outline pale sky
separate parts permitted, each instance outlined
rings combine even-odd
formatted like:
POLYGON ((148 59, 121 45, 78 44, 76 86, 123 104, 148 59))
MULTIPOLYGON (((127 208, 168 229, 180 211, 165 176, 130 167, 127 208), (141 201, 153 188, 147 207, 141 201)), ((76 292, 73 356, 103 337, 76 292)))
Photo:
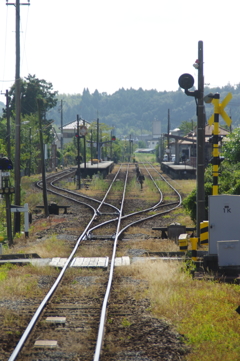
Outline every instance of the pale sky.
MULTIPOLYGON (((197 87, 197 70, 192 66, 198 56, 198 41, 203 40, 204 73, 205 83, 211 87, 240 84, 239 9, 239 0, 222 1, 161 0, 30 0, 30 6, 20 5, 21 23, 21 78, 31 74, 53 84, 53 88, 60 93, 74 94, 80 93, 87 87, 92 94, 97 88, 100 93, 105 92, 112 94, 120 88, 141 88, 148 90, 169 91, 178 89, 178 79, 181 74, 188 73, 193 75, 197 87)), ((10 88, 15 79, 15 6, 6 4, 6 0, 0 0, 0 92, 10 88)), ((5 97, 0 95, 0 100, 5 103, 5 97)), ((10 4, 16 0, 9 0, 10 4)), ((22 0, 26 4, 29 0, 22 0)))

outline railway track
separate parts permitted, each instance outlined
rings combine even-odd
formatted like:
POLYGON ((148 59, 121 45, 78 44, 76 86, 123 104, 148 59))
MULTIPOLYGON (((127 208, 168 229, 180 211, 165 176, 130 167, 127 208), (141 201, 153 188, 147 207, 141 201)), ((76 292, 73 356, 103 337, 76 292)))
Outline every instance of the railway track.
MULTIPOLYGON (((146 306, 147 301, 143 301, 144 306, 130 299, 121 304, 118 292, 122 279, 114 276, 117 251, 128 230, 140 224, 149 229, 165 215, 181 205, 181 196, 166 180, 156 168, 149 164, 140 164, 139 167, 147 182, 154 185, 156 196, 146 201, 132 190, 132 183, 136 181, 136 167, 128 164, 120 166, 115 174, 111 176, 108 188, 101 199, 90 197, 76 191, 72 191, 60 186, 62 179, 71 175, 69 170, 47 178, 47 185, 48 191, 55 195, 63 197, 68 204, 72 203, 81 210, 77 211, 84 214, 84 223, 80 225, 83 229, 73 245, 71 254, 67 257, 63 266, 47 294, 38 307, 9 358, 9 361, 18 360, 85 360, 141 360, 144 354, 144 347, 140 347, 138 357, 132 345, 114 355, 111 346, 119 341, 118 336, 114 342, 115 327, 119 321, 140 312, 141 308, 146 306), (84 256, 83 247, 91 249, 91 257, 98 257, 100 252, 109 262, 108 267, 95 269, 82 269, 70 267, 74 259, 84 256), (169 187, 164 192, 160 189, 163 183, 169 187), (171 194, 171 202, 164 199, 166 192, 168 200, 171 194), (49 342, 48 348, 42 348, 43 344, 49 342), (104 332, 108 333, 104 340, 104 332)), ((163 347, 161 343, 153 350, 148 350, 148 356, 164 351, 165 357, 172 355, 172 360, 180 360, 182 347, 177 339, 175 350, 168 351, 168 346, 163 347)), ((164 323, 155 320, 155 326, 150 326, 151 320, 149 316, 145 321, 152 333, 158 335, 164 329, 169 340, 175 337, 164 323)), ((157 338, 152 336, 154 344, 157 338)), ((145 287, 140 282, 139 287, 145 287)), ((141 190, 139 185, 139 195, 141 190)))

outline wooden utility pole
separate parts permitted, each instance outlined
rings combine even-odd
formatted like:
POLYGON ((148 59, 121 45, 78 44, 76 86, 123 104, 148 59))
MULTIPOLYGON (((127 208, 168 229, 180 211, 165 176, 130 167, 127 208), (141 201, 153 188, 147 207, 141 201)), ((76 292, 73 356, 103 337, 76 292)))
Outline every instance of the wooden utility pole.
POLYGON ((93 165, 93 132, 91 128, 91 144, 90 142, 91 146, 91 165, 93 165))
POLYGON ((99 161, 100 159, 100 148, 99 133, 99 118, 97 118, 97 152, 96 157, 99 161))
POLYGON ((63 100, 61 100, 61 111, 60 109, 61 113, 61 146, 62 162, 62 166, 63 164, 63 100))
POLYGON ((81 189, 80 170, 80 141, 79 124, 79 115, 77 115, 77 189, 81 189))
MULTIPOLYGON (((21 113, 20 92, 21 94, 20 85, 20 7, 19 0, 16 0, 16 62, 15 85, 15 110, 16 114, 15 119, 15 167, 14 165, 15 173, 15 205, 21 205, 20 190, 21 183, 20 164, 20 131, 21 113)), ((20 211, 13 214, 15 215, 14 222, 14 233, 20 233, 20 211)))
POLYGON ((43 199, 45 215, 46 219, 49 215, 48 204, 47 197, 46 178, 45 167, 44 148, 43 142, 42 123, 42 100, 38 99, 37 101, 38 107, 38 113, 39 127, 40 139, 41 157, 42 173, 42 177, 43 195, 43 199))
MULTIPOLYGON (((28 0, 28 3, 22 3, 18 0, 14 3, 8 3, 8 0, 7 0, 5 5, 14 5, 16 9, 16 57, 15 80, 15 110, 16 114, 15 119, 15 160, 14 164, 15 176, 15 204, 20 206, 21 200, 20 196, 21 186, 20 161, 20 133, 21 111, 21 106, 20 102, 21 90, 20 67, 20 5, 30 5, 30 0, 28 0)), ((13 214, 15 215, 14 222, 14 233, 20 233, 20 211, 13 214)))
POLYGON ((10 98, 8 94, 8 90, 6 90, 6 109, 7 125, 7 138, 6 136, 7 144, 7 154, 9 159, 11 159, 11 150, 10 133, 10 117, 9 104, 10 98))
MULTIPOLYGON (((86 177, 86 137, 84 134, 83 139, 84 145, 83 149, 84 149, 83 153, 84 157, 84 177, 86 177)), ((83 126, 85 126, 86 122, 83 118, 83 126)))
POLYGON ((9 107, 10 103, 10 99, 8 90, 7 89, 5 93, 0 92, 2 93, 1 94, 5 95, 6 99, 6 110, 7 128, 7 134, 6 138, 7 148, 7 156, 10 160, 11 158, 11 151, 10 134, 10 112, 9 107))
POLYGON ((168 161, 170 161, 170 136, 169 138, 170 132, 170 109, 168 109, 168 132, 167 130, 168 136, 167 141, 168 155, 167 153, 168 157, 168 161))

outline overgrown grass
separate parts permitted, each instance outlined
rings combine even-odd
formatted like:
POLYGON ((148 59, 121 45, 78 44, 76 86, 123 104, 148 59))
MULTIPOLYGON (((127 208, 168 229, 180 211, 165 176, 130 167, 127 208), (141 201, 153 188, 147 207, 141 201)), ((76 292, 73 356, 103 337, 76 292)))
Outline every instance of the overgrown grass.
POLYGON ((69 245, 63 240, 58 239, 55 235, 53 235, 45 240, 31 246, 27 247, 24 248, 24 253, 36 253, 42 258, 63 257, 69 257, 67 256, 71 253, 71 249, 69 245))
POLYGON ((150 154, 138 153, 134 153, 135 157, 137 162, 149 162, 153 163, 156 162, 156 155, 154 154, 150 154))
POLYGON ((108 187, 108 183, 103 179, 101 175, 96 175, 98 176, 93 176, 91 184, 91 189, 98 191, 100 190, 102 191, 106 191, 108 187))
POLYGON ((207 281, 200 281, 192 279, 190 275, 185 271, 181 265, 172 262, 170 263, 159 262, 145 262, 143 268, 142 264, 135 263, 128 267, 115 269, 117 273, 126 276, 131 276, 137 279, 148 281, 148 289, 146 289, 145 294, 139 293, 135 289, 135 297, 139 298, 148 297, 151 301, 151 312, 157 317, 165 319, 173 324, 179 333, 183 335, 186 343, 190 346, 192 351, 186 357, 187 361, 227 361, 240 360, 240 348, 239 339, 240 335, 239 316, 235 310, 239 306, 240 290, 239 286, 207 281))
POLYGON ((114 183, 112 187, 112 191, 115 192, 122 192, 123 190, 124 182, 121 180, 119 180, 115 182, 114 183))
POLYGON ((30 298, 44 295, 44 291, 38 287, 38 280, 40 276, 49 275, 56 276, 57 272, 54 268, 50 267, 35 267, 30 264, 22 267, 15 265, 9 264, 5 264, 0 267, 0 287, 1 291, 0 295, 0 299, 9 298, 30 298))

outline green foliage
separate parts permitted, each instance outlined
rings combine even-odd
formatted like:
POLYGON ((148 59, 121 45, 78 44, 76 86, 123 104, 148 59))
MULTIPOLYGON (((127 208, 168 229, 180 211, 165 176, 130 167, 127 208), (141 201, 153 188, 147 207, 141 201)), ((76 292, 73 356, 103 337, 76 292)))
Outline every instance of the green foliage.
POLYGON ((192 120, 193 121, 182 121, 182 122, 179 127, 179 128, 184 136, 188 134, 189 133, 194 130, 194 129, 197 125, 197 123, 196 122, 192 120))
MULTIPOLYGON (((52 90, 52 84, 47 82, 43 79, 39 79, 34 75, 29 74, 27 78, 21 79, 21 126, 20 130, 21 132, 20 136, 21 140, 20 165, 21 169, 28 169, 28 175, 30 168, 30 173, 39 171, 38 166, 40 162, 39 131, 38 107, 37 100, 40 99, 42 103, 41 110, 43 114, 42 118, 43 140, 46 145, 53 142, 52 126, 49 126, 49 120, 46 119, 46 112, 56 105, 57 101, 57 92, 52 90)), ((14 120, 15 116, 15 85, 13 85, 9 92, 10 101, 9 111, 10 109, 10 127, 11 131, 10 136, 12 160, 15 153, 15 124, 14 120)), ((7 140, 6 127, 6 109, 3 109, 3 120, 0 124, 0 133, 2 137, 0 140, 0 153, 6 154, 6 146, 7 140)))
MULTIPOLYGON (((21 80, 21 114, 24 116, 33 114, 38 112, 37 99, 44 99, 43 106, 43 112, 45 113, 52 108, 57 105, 57 91, 53 91, 53 87, 52 84, 47 82, 43 79, 39 79, 34 75, 29 75, 21 80)), ((11 113, 15 111, 15 86, 14 84, 9 92, 10 99, 10 109, 11 113)))
POLYGON ((121 323, 123 327, 127 327, 131 326, 131 322, 126 318, 123 318, 121 323))
POLYGON ((154 163, 156 160, 156 156, 153 154, 139 153, 135 153, 136 161, 141 162, 149 162, 154 163))
POLYGON ((7 263, 0 266, 0 282, 5 280, 7 278, 8 274, 8 272, 12 269, 16 267, 16 266, 13 265, 9 263, 7 263))
MULTIPOLYGON (((171 126, 178 126, 180 116, 183 120, 195 117, 195 105, 193 99, 187 99, 186 95, 180 90, 173 92, 158 92, 157 90, 127 89, 122 88, 113 94, 109 95, 105 93, 99 93, 97 90, 91 95, 88 89, 84 89, 82 94, 69 95, 63 94, 59 95, 63 101, 63 111, 65 119, 75 119, 81 107, 81 113, 84 119, 91 121, 96 118, 97 110, 100 115, 100 121, 111 126, 116 127, 117 131, 117 136, 133 133, 141 139, 141 134, 152 132, 152 123, 153 119, 159 119, 159 114, 161 114, 161 119, 164 131, 168 130, 165 126, 167 123, 169 108, 175 108, 171 115, 171 126)), ((50 113, 54 119, 59 119, 60 125, 60 119, 57 106, 50 113)))
MULTIPOLYGON (((189 214, 193 222, 196 222, 196 209, 197 201, 196 203, 197 195, 197 189, 195 188, 189 195, 189 196, 184 199, 183 202, 183 206, 189 214)), ((212 194, 212 184, 208 183, 205 183, 205 218, 207 221, 208 217, 208 196, 212 194)))
MULTIPOLYGON (((229 194, 240 195, 240 163, 231 163, 226 160, 221 164, 219 177, 218 181, 219 185, 219 194, 229 194)), ((206 168, 205 175, 205 187, 204 185, 205 193, 205 219, 208 220, 208 196, 212 194, 212 184, 213 180, 212 171, 212 166, 210 165, 206 168)), ((196 188, 189 195, 189 196, 183 200, 183 206, 187 211, 194 222, 196 221, 196 188)))
POLYGON ((223 155, 228 161, 232 163, 236 163, 240 162, 240 128, 236 128, 233 132, 228 135, 227 142, 226 140, 223 144, 222 151, 223 155))
MULTIPOLYGON (((192 124, 191 119, 194 119, 193 125, 196 125, 196 106, 193 97, 187 97, 181 89, 173 92, 150 90, 136 89, 126 89, 122 88, 111 95, 104 93, 100 93, 96 90, 92 95, 88 89, 84 89, 82 94, 76 94, 72 95, 64 94, 59 95, 59 98, 63 99, 63 111, 65 122, 75 119, 80 109, 83 118, 90 121, 97 118, 97 112, 99 112, 100 121, 111 126, 116 127, 118 137, 133 133, 140 139, 142 134, 149 134, 152 130, 152 121, 159 118, 159 114, 161 114, 162 130, 163 133, 167 132, 168 116, 168 109, 171 109, 171 129, 179 126, 182 121, 185 133, 188 129, 192 130, 192 124)), ((222 100, 226 96, 228 92, 232 92, 234 98, 237 104, 237 99, 240 98, 240 86, 234 87, 228 85, 221 88, 205 88, 205 93, 215 92, 219 92, 222 100)), ((240 107, 232 107, 231 111, 233 122, 240 119, 240 107)), ((60 126, 60 118, 57 106, 50 111, 51 118, 55 118, 60 126)), ((213 106, 211 104, 206 107, 208 119, 213 112, 213 106)))
POLYGON ((99 175, 95 175, 92 177, 91 188, 91 189, 95 190, 106 191, 108 187, 108 185, 104 180, 101 174, 97 174, 99 175))

